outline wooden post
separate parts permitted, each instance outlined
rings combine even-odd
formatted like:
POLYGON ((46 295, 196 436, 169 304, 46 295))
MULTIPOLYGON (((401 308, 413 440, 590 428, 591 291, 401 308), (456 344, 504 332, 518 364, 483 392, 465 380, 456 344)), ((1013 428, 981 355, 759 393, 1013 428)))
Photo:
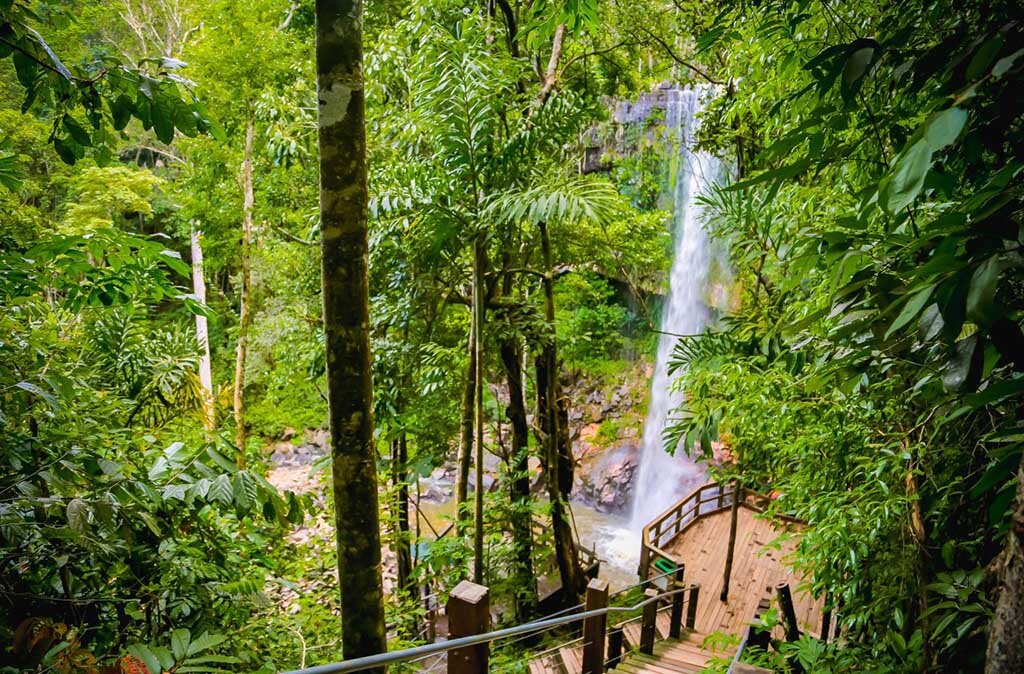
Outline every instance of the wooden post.
POLYGON ((832 600, 831 592, 826 592, 824 604, 825 608, 822 615, 822 622, 821 626, 820 637, 823 642, 827 642, 829 640, 832 614, 831 608, 832 600))
MULTIPOLYGON (((583 637, 582 674, 602 674, 604 667, 604 663, 606 628, 606 614, 585 618, 583 624, 583 637)), ((607 581, 596 578, 590 581, 586 590, 585 611, 590 611, 607 608, 608 604, 608 585, 607 581)))
MULTIPOLYGON (((643 607, 641 629, 640 652, 647 655, 652 655, 656 632, 656 621, 659 605, 659 601, 652 601, 643 607)), ((648 588, 645 592, 645 599, 657 598, 660 594, 658 590, 654 588, 648 588)))
POLYGON ((700 588, 700 584, 692 584, 690 588, 687 610, 686 625, 687 629, 691 631, 695 629, 696 622, 696 618, 700 588))
POLYGON ((800 635, 790 589, 788 583, 781 582, 776 587, 779 605, 785 631, 787 641, 795 641, 799 639, 800 635))
MULTIPOLYGON (((489 600, 487 587, 464 580, 457 585, 451 593, 447 605, 447 612, 449 619, 449 638, 464 637, 483 633, 489 630, 489 600)), ((447 674, 483 674, 488 671, 489 645, 484 644, 451 650, 448 655, 447 674)))
POLYGON ((638 575, 641 581, 642 582, 646 582, 649 574, 649 556, 650 552, 646 544, 642 541, 640 560, 638 570, 638 575))
POLYGON ((740 487, 738 479, 734 479, 733 498, 731 512, 730 530, 724 574, 722 590, 720 596, 721 602, 727 602, 729 590, 731 573, 733 564, 737 529, 739 504, 741 499, 742 488, 740 487))
POLYGON ((683 609, 683 605, 685 597, 683 590, 684 586, 685 565, 680 562, 677 566, 676 571, 673 577, 674 583, 670 586, 672 590, 677 590, 678 592, 672 596, 671 601, 669 637, 675 639, 680 638, 683 609))
POLYGON ((608 659, 605 666, 609 669, 615 668, 622 661, 624 634, 623 626, 617 626, 610 629, 608 636, 608 659))

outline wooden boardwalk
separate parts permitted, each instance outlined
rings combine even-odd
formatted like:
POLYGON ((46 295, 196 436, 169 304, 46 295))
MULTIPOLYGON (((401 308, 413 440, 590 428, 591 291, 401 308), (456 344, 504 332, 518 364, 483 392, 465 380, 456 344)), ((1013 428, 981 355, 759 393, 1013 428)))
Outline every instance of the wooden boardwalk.
POLYGON ((685 583, 700 583, 701 589, 697 612, 696 631, 706 633, 720 632, 741 636, 763 599, 774 601, 777 583, 789 582, 799 626, 802 632, 820 633, 823 602, 815 601, 808 591, 800 589, 803 579, 793 575, 783 561, 797 546, 802 525, 791 522, 772 522, 762 518, 750 507, 742 503, 737 513, 737 535, 728 601, 720 601, 729 534, 731 514, 729 509, 702 516, 663 549, 685 564, 685 583))
MULTIPOLYGON (((736 651, 736 643, 743 639, 752 620, 770 607, 778 607, 778 585, 788 585, 800 633, 821 634, 823 601, 812 598, 803 580, 790 570, 787 557, 794 553, 805 525, 789 518, 769 519, 762 513, 767 497, 740 489, 740 503, 735 507, 737 527, 728 601, 721 600, 732 518, 734 492, 731 486, 710 483, 695 490, 644 527, 639 576, 653 583, 666 584, 665 571, 683 566, 683 586, 700 585, 693 630, 684 630, 679 639, 668 639, 668 615, 659 612, 655 629, 659 640, 649 655, 639 653, 640 623, 632 621, 623 629, 627 655, 614 671, 662 674, 694 674, 711 665, 729 663, 736 651), (717 633, 735 638, 730 641, 711 636, 717 633)), ((530 661, 531 674, 576 674, 582 670, 582 647, 578 640, 530 661)), ((780 609, 779 624, 772 633, 774 638, 785 639, 780 609)))
MULTIPOLYGON (((806 524, 787 517, 769 518, 763 513, 768 497, 739 489, 739 502, 734 505, 735 489, 712 482, 699 488, 645 525, 640 558, 640 579, 663 588, 677 587, 682 565, 682 587, 688 588, 688 602, 694 598, 692 585, 700 586, 692 616, 687 615, 687 626, 677 639, 669 637, 669 618, 663 606, 654 618, 643 618, 653 622, 656 643, 642 654, 640 623, 634 619, 625 624, 623 632, 627 654, 614 670, 634 674, 696 674, 709 666, 726 667, 756 616, 763 616, 769 607, 778 607, 779 585, 788 585, 800 634, 821 634, 823 601, 812 598, 803 579, 795 575, 787 562, 799 544, 806 524), (727 601, 721 599, 733 510, 736 516, 736 536, 727 601)), ((529 663, 531 674, 577 674, 583 670, 583 639, 577 639, 542 653, 529 663)), ((778 609, 779 624, 773 629, 772 638, 785 639, 781 608, 778 609)))

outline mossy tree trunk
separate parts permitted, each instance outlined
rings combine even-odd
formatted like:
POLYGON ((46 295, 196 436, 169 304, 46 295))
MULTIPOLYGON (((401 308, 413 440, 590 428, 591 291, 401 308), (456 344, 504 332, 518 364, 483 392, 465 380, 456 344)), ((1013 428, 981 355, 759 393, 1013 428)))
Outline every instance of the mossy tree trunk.
POLYGON ((1018 468, 1016 499, 1005 547, 998 560, 999 594, 989 632, 989 640, 987 649, 986 674, 1016 674, 1024 671, 1024 460, 1018 468))
MULTIPOLYGON (((558 383, 558 366, 555 327, 555 314, 553 288, 553 267, 551 259, 550 242, 546 224, 542 221, 539 225, 544 266, 543 286, 545 297, 545 318, 550 329, 541 352, 536 359, 537 411, 541 440, 544 450, 544 471, 551 504, 552 530, 554 538, 556 560, 563 589, 563 598, 567 604, 575 604, 584 589, 584 578, 578 562, 578 551, 570 523, 567 516, 567 499, 569 490, 565 488, 565 479, 562 475, 564 464, 562 441, 569 436, 559 428, 565 424, 559 409, 560 387, 558 383)), ((569 482, 570 490, 572 477, 570 473, 569 482)))
POLYGON ((233 411, 236 430, 235 444, 237 448, 236 461, 238 467, 244 469, 246 465, 246 439, 244 409, 245 365, 246 361, 248 334, 251 321, 251 254, 253 234, 253 161, 254 121, 250 113, 247 124, 241 180, 243 189, 243 221, 241 247, 241 284, 238 339, 237 337, 235 372, 233 396, 233 411))
POLYGON ((381 542, 379 524, 376 458, 373 436, 371 361, 369 333, 367 182, 364 87, 362 77, 362 3, 358 0, 316 0, 316 57, 319 112, 320 196, 324 321, 338 571, 342 610, 342 642, 344 658, 348 659, 386 651, 386 638, 381 577, 381 542))

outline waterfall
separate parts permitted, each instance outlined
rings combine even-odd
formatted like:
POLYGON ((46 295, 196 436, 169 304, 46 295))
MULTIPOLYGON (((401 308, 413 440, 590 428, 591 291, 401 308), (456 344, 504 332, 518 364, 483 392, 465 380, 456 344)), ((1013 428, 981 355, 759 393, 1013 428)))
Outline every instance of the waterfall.
POLYGON ((710 154, 695 149, 695 136, 699 128, 698 116, 711 91, 707 85, 667 91, 666 134, 675 134, 678 150, 672 159, 676 163, 672 185, 674 254, 670 274, 669 292, 662 311, 661 328, 647 417, 645 422, 638 474, 633 487, 632 528, 640 528, 693 488, 703 482, 705 470, 679 447, 673 456, 666 452, 662 436, 670 413, 679 408, 683 401, 681 392, 674 390, 668 374, 668 364, 678 336, 702 333, 711 317, 706 302, 709 270, 714 257, 703 227, 703 208, 698 198, 724 177, 726 169, 722 162, 710 154))

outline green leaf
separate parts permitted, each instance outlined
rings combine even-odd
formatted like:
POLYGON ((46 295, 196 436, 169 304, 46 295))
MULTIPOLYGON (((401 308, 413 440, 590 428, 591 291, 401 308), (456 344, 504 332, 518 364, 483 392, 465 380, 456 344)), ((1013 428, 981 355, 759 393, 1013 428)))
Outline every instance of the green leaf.
POLYGON ((865 46, 854 50, 848 56, 844 65, 841 84, 841 94, 844 101, 848 103, 855 97, 870 66, 876 51, 875 46, 865 46))
POLYGON ((171 646, 175 659, 180 662, 186 657, 191 640, 191 636, 189 630, 184 628, 180 628, 172 631, 171 638, 171 646))
POLYGON ((146 645, 140 644, 133 644, 128 646, 127 651, 144 663, 149 674, 161 674, 162 668, 160 663, 156 656, 146 645))
POLYGON ((930 299, 935 287, 933 284, 917 291, 911 295, 903 309, 899 315, 889 328, 885 334, 885 339, 888 339, 891 334, 907 325, 910 321, 916 317, 930 299))
POLYGON ((1000 35, 995 35, 984 43, 977 51, 967 67, 966 74, 966 80, 971 81, 975 80, 983 75, 985 71, 998 54, 1003 45, 1003 37, 1000 35))
POLYGON ((943 373, 943 382, 948 389, 953 390, 969 389, 975 387, 970 384, 979 377, 984 349, 978 349, 978 335, 974 334, 957 342, 955 353, 948 363, 943 373))
POLYGON ((897 213, 913 202, 921 190, 926 176, 931 164, 932 152, 926 140, 920 139, 898 157, 893 171, 881 194, 883 208, 892 213, 897 213))
POLYGON ((62 124, 65 129, 74 141, 78 144, 84 147, 92 147, 92 139, 88 133, 74 118, 69 115, 65 115, 63 119, 62 124))
POLYGON ((41 398, 56 411, 60 406, 59 401, 56 396, 31 382, 25 381, 19 381, 14 385, 15 387, 33 394, 41 398))
POLYGON ((127 95, 121 94, 115 99, 109 102, 113 121, 113 125, 116 130, 120 131, 124 129, 130 121, 134 107, 132 100, 127 95))
POLYGON ((232 485, 229 475, 223 474, 217 477, 210 486, 208 492, 207 497, 208 501, 219 501, 225 504, 229 504, 233 501, 232 490, 232 485))
POLYGON ((1024 47, 1003 58, 996 62, 992 69, 992 74, 994 78, 999 79, 1011 69, 1012 69, 1015 63, 1024 53, 1024 47))
POLYGON ((78 158, 75 150, 69 141, 61 138, 54 138, 54 148, 61 160, 70 165, 74 165, 78 158))
MULTIPOLYGON (((219 634, 212 634, 205 632, 197 638, 188 646, 187 655, 192 656, 203 651, 213 648, 227 640, 226 636, 219 634)), ((190 660, 190 664, 196 664, 198 660, 190 660)))
POLYGON ((967 112, 960 108, 953 107, 936 113, 928 120, 924 134, 925 139, 932 152, 938 151, 953 143, 959 135, 967 119, 967 112))
POLYGON ((973 273, 967 297, 967 317, 980 324, 987 324, 998 317, 998 309, 994 301, 1001 269, 998 256, 993 255, 984 261, 973 273))

